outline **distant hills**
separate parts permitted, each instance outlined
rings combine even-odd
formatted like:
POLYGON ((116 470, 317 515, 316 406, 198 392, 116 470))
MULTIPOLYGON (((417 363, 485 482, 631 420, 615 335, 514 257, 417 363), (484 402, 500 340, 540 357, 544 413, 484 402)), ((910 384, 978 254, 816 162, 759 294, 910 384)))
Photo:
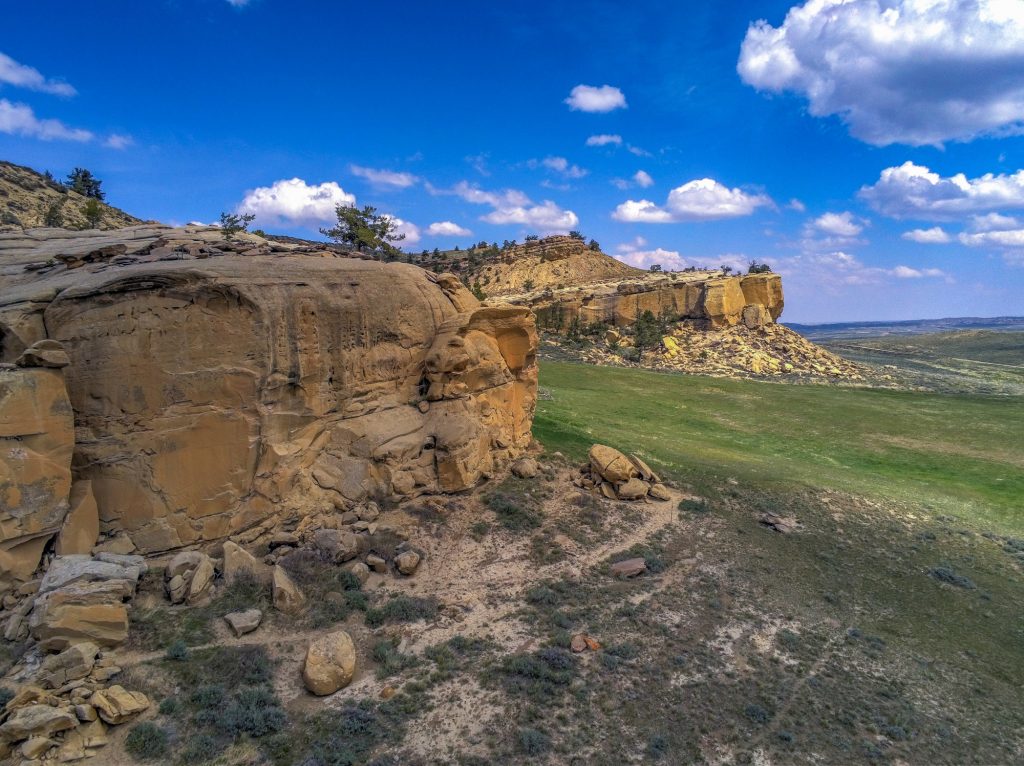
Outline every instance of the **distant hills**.
POLYGON ((913 335, 949 332, 963 330, 1024 331, 1024 317, 953 317, 949 318, 916 320, 811 324, 785 323, 787 327, 814 341, 897 335, 913 335))

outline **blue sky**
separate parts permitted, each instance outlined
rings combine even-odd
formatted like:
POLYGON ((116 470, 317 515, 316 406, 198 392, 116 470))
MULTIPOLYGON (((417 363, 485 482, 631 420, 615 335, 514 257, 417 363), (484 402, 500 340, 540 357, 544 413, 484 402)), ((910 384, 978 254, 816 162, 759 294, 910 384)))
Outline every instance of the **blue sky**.
POLYGON ((409 251, 578 229, 610 253, 636 265, 673 267, 766 261, 785 276, 788 321, 814 322, 1024 313, 1024 4, 1017 0, 822 0, 791 2, 672 3, 666 2, 375 3, 196 0, 13 3, 4 0, 4 33, 0 39, 0 158, 63 175, 81 165, 102 177, 109 201, 140 217, 175 223, 215 220, 222 210, 253 210, 266 230, 312 236, 337 202, 373 205, 401 220, 409 251))

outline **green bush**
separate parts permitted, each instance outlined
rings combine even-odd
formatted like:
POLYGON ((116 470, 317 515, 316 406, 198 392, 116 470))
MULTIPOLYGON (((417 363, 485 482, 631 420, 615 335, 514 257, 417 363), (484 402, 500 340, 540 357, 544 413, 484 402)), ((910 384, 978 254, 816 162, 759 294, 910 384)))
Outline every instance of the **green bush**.
POLYGON ((137 760, 149 761, 164 757, 167 753, 169 740, 167 732, 152 722, 143 722, 134 726, 125 739, 125 750, 137 760))
POLYGON ((413 622, 419 620, 432 620, 437 616, 438 606, 436 599, 432 598, 411 597, 404 595, 400 595, 385 602, 382 606, 367 609, 365 619, 368 626, 375 627, 392 622, 413 622))
POLYGON ((188 659, 189 653, 188 647, 183 639, 177 639, 167 649, 165 653, 165 658, 172 661, 183 661, 188 659))

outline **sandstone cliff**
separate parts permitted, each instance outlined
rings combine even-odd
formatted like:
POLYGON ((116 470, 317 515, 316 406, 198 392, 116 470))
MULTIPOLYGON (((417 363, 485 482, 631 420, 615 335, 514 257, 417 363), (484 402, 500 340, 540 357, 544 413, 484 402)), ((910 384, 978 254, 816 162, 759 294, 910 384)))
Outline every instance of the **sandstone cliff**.
POLYGON ((434 275, 413 266, 347 258, 314 247, 272 243, 249 234, 227 243, 216 229, 143 226, 112 233, 41 231, 0 237, 0 362, 14 362, 42 338, 60 341, 71 362, 62 371, 3 367, 0 383, 0 438, 38 441, 25 449, 39 469, 27 471, 9 448, 0 453, 0 538, 4 549, 30 545, 29 561, 61 525, 72 475, 90 483, 103 532, 125 531, 142 553, 224 538, 285 510, 346 509, 364 499, 466 489, 528 444, 536 394, 536 331, 528 307, 482 306, 453 276, 434 275), (45 477, 46 494, 37 491, 37 474, 45 477), (67 441, 73 409, 74 443, 67 441))

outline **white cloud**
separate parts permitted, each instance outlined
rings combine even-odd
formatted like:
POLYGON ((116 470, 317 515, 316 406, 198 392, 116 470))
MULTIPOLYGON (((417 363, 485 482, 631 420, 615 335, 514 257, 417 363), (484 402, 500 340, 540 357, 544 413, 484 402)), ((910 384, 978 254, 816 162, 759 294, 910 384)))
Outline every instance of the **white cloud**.
POLYGON ((924 244, 945 244, 950 242, 951 238, 949 234, 939 226, 926 229, 915 229, 901 233, 901 238, 906 240, 924 244))
POLYGON ((627 144, 627 150, 631 153, 637 156, 644 157, 649 157, 653 156, 652 153, 640 147, 631 144, 627 144))
POLYGON ((967 140, 982 134, 1014 134, 1022 132, 1024 117, 1024 4, 1017 0, 812 0, 791 8, 779 28, 762 19, 749 25, 736 68, 744 82, 762 91, 799 93, 809 101, 809 112, 815 116, 839 115, 856 138, 871 144, 937 145, 949 140, 967 140))
POLYGON ((81 142, 91 141, 95 136, 89 131, 70 127, 55 119, 43 119, 36 117, 30 106, 19 103, 13 103, 5 99, 0 99, 0 133, 25 136, 46 140, 67 140, 81 142))
POLYGON ((339 205, 355 205, 356 197, 346 192, 335 182, 326 182, 316 185, 307 184, 304 179, 296 178, 278 180, 268 187, 258 187, 247 192, 237 209, 245 213, 254 213, 261 224, 276 223, 312 225, 330 223, 336 220, 335 208, 339 205))
POLYGON ((648 173, 643 170, 638 170, 632 177, 633 182, 643 188, 651 187, 654 183, 653 178, 648 173))
POLYGON ((917 269, 898 264, 890 273, 894 276, 901 279, 931 277, 944 277, 947 275, 942 270, 933 268, 917 269))
POLYGON ((849 212, 836 213, 827 212, 807 224, 809 228, 832 236, 849 238, 854 237, 861 233, 864 227, 861 221, 855 220, 853 214, 849 212))
POLYGON ((401 235, 405 235, 403 239, 392 244, 398 246, 406 246, 413 245, 419 242, 421 238, 421 234, 418 226, 395 216, 390 214, 382 214, 394 224, 394 233, 401 235))
POLYGON ((4 84, 59 96, 76 96, 76 90, 70 84, 56 80, 46 78, 35 68, 21 64, 0 51, 0 84, 4 84))
POLYGON ((390 187, 402 189, 415 185, 419 179, 416 175, 405 172, 398 172, 381 169, 377 169, 360 166, 352 164, 349 169, 352 174, 365 179, 375 186, 384 187, 390 187))
POLYGON ((472 231, 453 222, 449 221, 431 223, 427 229, 427 234, 433 236, 468 236, 472 235, 472 231))
POLYGON ((519 224, 534 227, 544 233, 567 232, 577 227, 579 220, 574 211, 562 209, 552 201, 545 201, 538 205, 501 207, 482 217, 484 221, 494 224, 519 224))
POLYGON ((565 178, 574 179, 578 179, 587 175, 589 171, 569 162, 566 158, 558 156, 550 156, 540 160, 528 160, 527 165, 532 168, 543 167, 557 173, 565 178))
POLYGON ((252 0, 226 0, 230 5, 236 8, 241 8, 247 6, 252 0))
POLYGON ((900 166, 883 169, 875 185, 862 187, 858 195, 880 213, 895 218, 916 218, 928 220, 955 220, 972 213, 980 213, 1002 208, 1024 209, 1024 170, 1009 175, 989 173, 970 180, 961 172, 945 179, 928 168, 909 161, 900 166))
POLYGON ((800 200, 796 198, 792 198, 786 205, 786 208, 793 210, 797 212, 802 213, 806 212, 806 205, 800 200))
POLYGON ((971 217, 971 225, 973 229, 980 231, 1004 230, 1021 228, 1021 223, 1019 219, 1012 216, 1008 216, 993 212, 983 215, 975 215, 971 217))
POLYGON ((672 190, 663 208, 648 200, 628 200, 617 207, 613 213, 613 219, 629 222, 658 223, 719 220, 750 215, 760 206, 770 206, 773 202, 765 195, 748 193, 738 188, 729 188, 710 178, 705 178, 691 181, 672 190))
POLYGON ((619 88, 608 85, 597 87, 580 84, 574 87, 564 102, 569 105, 572 110, 596 113, 605 113, 620 108, 626 108, 627 104, 623 93, 619 88))
POLYGON ((123 134, 111 134, 104 143, 106 147, 119 150, 124 149, 133 144, 134 140, 131 136, 123 134))
POLYGON ((597 146, 613 145, 618 146, 622 144, 622 136, 615 134, 599 134, 597 135, 593 135, 587 138, 585 144, 592 147, 597 146))
POLYGON ((721 254, 703 258, 682 256, 678 251, 661 248, 648 248, 646 239, 638 237, 631 242, 618 245, 615 249, 616 259, 638 268, 648 269, 653 265, 660 265, 665 271, 678 271, 689 267, 713 269, 728 266, 737 271, 745 271, 750 260, 739 254, 721 254))
POLYGON ((507 189, 497 192, 483 190, 465 181, 460 181, 449 191, 428 187, 429 191, 434 194, 455 194, 470 203, 488 205, 493 208, 492 212, 480 217, 483 221, 494 224, 520 224, 530 226, 544 233, 567 232, 577 227, 579 219, 573 211, 563 209, 549 199, 540 204, 536 204, 524 193, 515 189, 507 189))

